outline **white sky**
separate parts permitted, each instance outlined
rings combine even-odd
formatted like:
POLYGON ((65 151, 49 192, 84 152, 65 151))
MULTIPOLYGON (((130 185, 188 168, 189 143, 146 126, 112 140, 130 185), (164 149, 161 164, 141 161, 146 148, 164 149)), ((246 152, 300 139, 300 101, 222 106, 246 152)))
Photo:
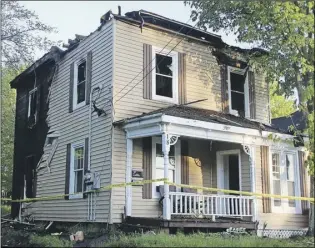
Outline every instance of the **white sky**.
MULTIPOLYGON (((127 12, 143 9, 149 11, 186 23, 190 17, 190 7, 184 5, 183 1, 21 1, 20 4, 25 6, 27 9, 35 11, 41 21, 46 24, 56 27, 58 30, 58 34, 50 34, 46 36, 55 41, 61 40, 63 43, 67 43, 68 38, 73 39, 75 34, 87 35, 94 31, 99 25, 101 16, 111 9, 114 13, 118 13, 118 6, 120 4, 123 16, 127 12)), ((227 36, 222 32, 218 33, 227 44, 239 46, 247 49, 250 45, 237 43, 236 44, 234 35, 227 36)), ((43 55, 43 52, 36 54, 36 59, 43 55)))

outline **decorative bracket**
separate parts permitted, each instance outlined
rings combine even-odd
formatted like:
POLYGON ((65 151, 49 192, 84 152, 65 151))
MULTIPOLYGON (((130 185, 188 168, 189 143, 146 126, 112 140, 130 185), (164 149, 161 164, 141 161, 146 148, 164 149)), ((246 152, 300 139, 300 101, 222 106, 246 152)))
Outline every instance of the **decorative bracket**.
POLYGON ((173 135, 169 135, 168 133, 167 138, 167 145, 172 146, 170 145, 175 145, 178 140, 179 136, 173 135))
POLYGON ((251 156, 251 150, 250 146, 246 145, 243 145, 243 149, 246 154, 250 156, 251 156))

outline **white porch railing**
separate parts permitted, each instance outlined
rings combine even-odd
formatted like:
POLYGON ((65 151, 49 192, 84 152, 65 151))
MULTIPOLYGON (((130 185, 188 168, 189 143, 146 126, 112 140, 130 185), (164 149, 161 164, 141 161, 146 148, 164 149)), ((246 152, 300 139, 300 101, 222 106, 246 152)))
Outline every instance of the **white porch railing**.
POLYGON ((208 195, 192 193, 178 192, 170 192, 171 210, 171 216, 185 216, 204 217, 211 216, 213 220, 217 217, 221 216, 224 217, 251 217, 254 219, 253 203, 255 199, 251 196, 220 195, 208 195))

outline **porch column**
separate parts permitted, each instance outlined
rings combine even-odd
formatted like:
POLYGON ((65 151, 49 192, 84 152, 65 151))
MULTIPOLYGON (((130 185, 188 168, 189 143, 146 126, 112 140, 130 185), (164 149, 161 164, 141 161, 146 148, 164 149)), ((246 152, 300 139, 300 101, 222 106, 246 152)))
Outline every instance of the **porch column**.
MULTIPOLYGON (((249 155, 250 170, 251 188, 251 192, 256 192, 256 175, 255 162, 255 158, 256 150, 254 145, 250 146, 244 145, 246 146, 243 146, 245 153, 249 155)), ((256 221, 257 211, 257 200, 255 196, 253 201, 252 208, 252 215, 253 213, 252 221, 256 221)))
MULTIPOLYGON (((133 140, 129 138, 127 138, 127 146, 126 169, 126 177, 125 179, 126 183, 130 183, 132 179, 132 163, 133 145, 133 140)), ((125 209, 126 207, 125 212, 126 216, 131 216, 132 212, 132 186, 130 185, 125 187, 125 200, 126 202, 125 209)))
MULTIPOLYGON (((169 157, 170 145, 168 139, 168 134, 164 133, 162 135, 162 149, 164 157, 164 178, 168 179, 169 177, 169 157)), ((170 220, 171 216, 170 215, 170 204, 169 189, 169 185, 168 183, 164 183, 164 191, 163 210, 163 219, 168 220, 170 220)))

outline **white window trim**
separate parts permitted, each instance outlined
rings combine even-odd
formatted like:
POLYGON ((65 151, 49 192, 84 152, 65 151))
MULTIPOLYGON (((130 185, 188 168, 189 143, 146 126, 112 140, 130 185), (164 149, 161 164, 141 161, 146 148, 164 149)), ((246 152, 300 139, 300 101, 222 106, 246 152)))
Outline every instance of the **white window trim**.
MULTIPOLYGON (((37 92, 37 87, 35 87, 35 88, 30 91, 29 92, 28 110, 28 117, 30 117, 31 109, 31 95, 35 92, 37 92)), ((37 103, 36 105, 35 120, 36 123, 37 113, 37 103)))
MULTIPOLYGON (((231 91, 231 87, 230 74, 231 72, 236 74, 245 75, 243 74, 247 71, 245 69, 241 69, 229 66, 228 67, 228 86, 229 104, 229 113, 234 115, 239 116, 238 111, 232 109, 231 91)), ((245 80, 244 89, 245 113, 245 117, 248 118, 250 117, 249 102, 249 94, 248 75, 248 71, 245 80)))
MULTIPOLYGON (((83 197, 83 192, 81 193, 73 194, 75 185, 74 186, 75 180, 74 174, 75 176, 74 169, 74 150, 77 148, 83 147, 83 166, 85 162, 84 159, 86 158, 84 157, 85 151, 85 143, 83 142, 81 143, 76 143, 71 145, 70 164, 70 168, 69 191, 69 199, 82 199, 83 197)), ((82 190, 84 187, 84 179, 83 182, 83 186, 82 190)), ((83 169, 83 176, 84 174, 84 167, 83 169)))
MULTIPOLYGON (((226 155, 238 155, 239 169, 239 191, 242 191, 242 168, 241 157, 241 153, 240 149, 235 149, 233 150, 218 151, 216 152, 217 162, 217 180, 218 188, 221 189, 227 189, 226 187, 226 183, 227 181, 225 180, 224 165, 223 156, 226 155)), ((218 192, 218 194, 225 194, 222 192, 218 192)))
POLYGON ((164 49, 163 50, 162 52, 159 52, 163 49, 156 47, 152 46, 152 56, 154 56, 154 62, 151 63, 152 77, 152 99, 154 100, 172 103, 174 104, 178 104, 178 52, 172 51, 171 52, 164 49), (173 77, 172 84, 173 96, 172 98, 156 95, 156 58, 156 54, 166 55, 172 57, 173 67, 173 77))
MULTIPOLYGON (((292 154, 294 157, 295 166, 294 171, 295 178, 294 179, 294 186, 295 196, 299 197, 300 195, 300 173, 298 163, 299 163, 298 158, 298 151, 288 150, 286 150, 270 149, 269 154, 269 167, 270 185, 271 193, 272 195, 274 191, 273 187, 272 172, 272 155, 273 153, 277 153, 279 154, 280 166, 280 176, 281 194, 283 195, 287 195, 287 190, 283 193, 284 190, 282 186, 283 181, 287 181, 282 178, 287 174, 283 173, 283 171, 286 165, 285 162, 285 155, 288 154, 292 154)), ((281 202, 282 202, 281 206, 274 206, 274 198, 271 198, 271 207, 272 213, 287 213, 302 214, 301 201, 296 199, 296 203, 295 207, 289 207, 288 203, 288 199, 281 198, 281 202)))
MULTIPOLYGON (((181 160, 180 156, 181 146, 180 140, 178 140, 174 146, 175 146, 175 151, 174 149, 175 155, 175 183, 180 184, 181 182, 181 160)), ((153 137, 152 138, 152 179, 156 179, 156 144, 162 144, 162 138, 160 137, 155 137, 157 136, 153 137)), ((152 183, 152 198, 159 198, 161 197, 159 192, 156 191, 156 186, 160 184, 154 183, 152 183)), ((179 188, 176 189, 179 190, 179 188)))
MULTIPOLYGON (((87 57, 83 57, 85 58, 82 58, 76 62, 74 64, 74 71, 73 95, 73 110, 77 109, 86 105, 87 96, 86 93, 86 86, 87 88, 86 82, 86 78, 85 81, 85 100, 82 102, 78 104, 77 103, 77 93, 78 73, 78 66, 84 61, 86 62, 86 66, 87 64, 87 57)), ((87 75, 87 66, 86 67, 86 77, 87 75)))

